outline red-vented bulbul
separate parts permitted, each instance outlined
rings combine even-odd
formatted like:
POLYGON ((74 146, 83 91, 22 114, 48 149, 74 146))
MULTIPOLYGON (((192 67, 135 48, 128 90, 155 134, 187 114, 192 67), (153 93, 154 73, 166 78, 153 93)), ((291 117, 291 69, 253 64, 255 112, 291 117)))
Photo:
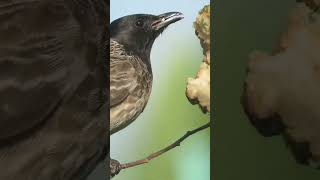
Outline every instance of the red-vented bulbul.
MULTIPOLYGON (((156 38, 171 24, 182 19, 182 13, 176 12, 169 12, 158 16, 146 14, 138 14, 126 16, 113 21, 110 26, 110 108, 110 133, 112 134, 117 132, 126 127, 136 119, 144 109, 148 101, 151 92, 153 76, 150 60, 150 54, 152 46, 156 38)), ((114 160, 111 160, 110 169, 111 167, 111 175, 118 173, 117 164, 119 163, 114 160)))

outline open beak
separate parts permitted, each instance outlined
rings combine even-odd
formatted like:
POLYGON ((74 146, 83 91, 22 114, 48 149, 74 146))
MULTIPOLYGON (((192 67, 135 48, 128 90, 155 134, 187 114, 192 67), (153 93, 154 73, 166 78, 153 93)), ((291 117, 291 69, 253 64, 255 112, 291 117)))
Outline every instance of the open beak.
POLYGON ((163 14, 159 15, 157 20, 156 20, 152 23, 152 27, 153 29, 158 31, 158 30, 166 28, 167 26, 180 20, 183 19, 183 14, 179 12, 170 12, 163 14))

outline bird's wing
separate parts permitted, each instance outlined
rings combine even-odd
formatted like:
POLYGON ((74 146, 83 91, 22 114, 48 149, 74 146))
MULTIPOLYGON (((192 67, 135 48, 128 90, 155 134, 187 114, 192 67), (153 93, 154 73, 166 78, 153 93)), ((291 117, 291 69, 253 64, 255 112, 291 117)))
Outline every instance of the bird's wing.
POLYGON ((75 21, 66 8, 62 1, 42 1, 30 0, 20 1, 0 1, 0 8, 0 98, 0 140, 5 140, 11 137, 27 132, 41 124, 49 116, 53 114, 60 103, 65 102, 68 95, 71 95, 79 82, 87 72, 82 57, 89 52, 86 41, 82 47, 78 41, 83 41, 79 26, 73 21, 75 21))
POLYGON ((137 81, 138 77, 135 69, 132 64, 124 59, 122 59, 126 57, 120 56, 110 56, 110 106, 111 108, 119 104, 125 100, 130 93, 131 90, 134 85, 137 81))

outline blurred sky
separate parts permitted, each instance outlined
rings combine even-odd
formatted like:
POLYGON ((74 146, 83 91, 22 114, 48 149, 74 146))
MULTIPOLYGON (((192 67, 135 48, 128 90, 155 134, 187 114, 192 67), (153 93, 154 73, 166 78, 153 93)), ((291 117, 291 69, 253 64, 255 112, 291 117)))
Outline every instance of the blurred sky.
POLYGON ((112 21, 118 18, 126 15, 143 13, 146 14, 161 14, 165 12, 178 11, 184 13, 185 17, 184 24, 189 23, 194 21, 195 16, 199 10, 205 5, 209 3, 209 0, 164 0, 160 1, 140 0, 111 0, 111 13, 110 20, 112 21))
MULTIPOLYGON (((111 14, 110 18, 111 22, 116 19, 126 15, 135 14, 152 14, 156 15, 172 11, 178 11, 184 13, 184 19, 171 25, 154 43, 151 54, 151 60, 154 77, 153 87, 150 99, 147 106, 144 111, 135 122, 120 132, 111 136, 111 157, 122 162, 126 162, 139 159, 167 145, 181 136, 188 130, 195 128, 207 122, 210 116, 203 115, 197 106, 192 106, 187 100, 185 96, 185 87, 187 78, 195 76, 201 62, 203 55, 199 40, 196 36, 192 25, 196 18, 196 16, 203 6, 209 4, 209 0, 164 0, 160 1, 140 0, 111 0, 111 14)), ((179 149, 171 151, 159 158, 144 166, 129 169, 122 172, 114 180, 125 180, 129 179, 138 180, 208 180, 210 171, 210 154, 209 131, 202 133, 188 139, 179 149)))

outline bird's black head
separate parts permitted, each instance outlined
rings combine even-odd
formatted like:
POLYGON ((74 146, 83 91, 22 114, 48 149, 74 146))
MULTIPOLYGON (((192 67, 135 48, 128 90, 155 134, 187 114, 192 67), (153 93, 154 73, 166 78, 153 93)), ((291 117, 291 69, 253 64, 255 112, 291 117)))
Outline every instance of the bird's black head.
POLYGON ((140 56, 147 56, 149 59, 151 49, 154 41, 163 30, 171 24, 182 19, 183 18, 182 13, 176 12, 171 12, 163 14, 157 16, 153 15, 145 14, 138 14, 126 16, 118 19, 112 22, 110 26, 110 32, 111 38, 124 46, 126 50, 136 54, 140 56))

